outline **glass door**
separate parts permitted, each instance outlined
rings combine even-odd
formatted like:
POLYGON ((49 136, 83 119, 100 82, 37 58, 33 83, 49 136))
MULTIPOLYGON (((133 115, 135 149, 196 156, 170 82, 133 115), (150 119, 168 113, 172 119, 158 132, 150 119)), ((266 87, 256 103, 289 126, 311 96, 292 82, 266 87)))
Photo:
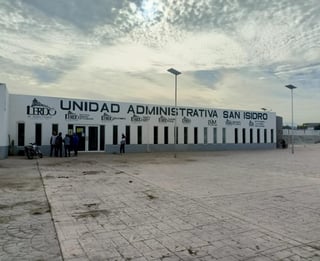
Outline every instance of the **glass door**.
POLYGON ((81 151, 85 151, 86 147, 85 146, 85 140, 86 134, 85 136, 86 130, 85 126, 76 126, 76 132, 79 138, 79 145, 78 150, 81 151))

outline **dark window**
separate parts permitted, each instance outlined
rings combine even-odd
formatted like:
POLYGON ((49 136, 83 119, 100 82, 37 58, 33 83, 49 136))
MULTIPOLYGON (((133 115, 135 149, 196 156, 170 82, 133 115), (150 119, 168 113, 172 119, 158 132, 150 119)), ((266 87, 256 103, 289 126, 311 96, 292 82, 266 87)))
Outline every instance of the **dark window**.
POLYGON ((158 126, 154 126, 153 130, 153 134, 154 142, 152 143, 157 144, 158 144, 158 126))
POLYGON ((188 127, 184 127, 184 144, 188 144, 188 127))
POLYGON ((42 125, 38 123, 35 126, 35 143, 39 146, 43 145, 42 144, 42 125))
POLYGON ((18 123, 18 146, 24 146, 25 144, 25 124, 23 123, 18 123))
POLYGON ((85 151, 86 147, 86 127, 84 126, 76 126, 76 132, 78 136, 79 139, 78 148, 79 151, 85 151))
POLYGON ((246 143, 246 130, 244 127, 242 130, 242 142, 245 143, 246 143))
POLYGON ((175 138, 175 144, 178 144, 178 127, 175 127, 175 136, 176 140, 175 138))
MULTIPOLYGON (((105 127, 104 125, 100 125, 100 150, 103 151, 105 150, 105 127)), ((69 130, 70 132, 70 129, 69 130)))
POLYGON ((128 124, 126 127, 126 135, 125 133, 126 137, 126 144, 130 144, 130 127, 128 124))
POLYGON ((54 132, 57 136, 58 132, 58 124, 52 124, 52 135, 54 132))
POLYGON ((222 143, 226 143, 226 128, 222 128, 222 143))
POLYGON ((137 140, 138 144, 142 144, 142 126, 137 126, 137 140))
POLYGON ((194 144, 198 144, 198 128, 196 127, 194 127, 194 144))
POLYGON ((98 127, 94 126, 89 126, 88 131, 88 150, 91 151, 97 151, 98 149, 98 127))
POLYGON ((169 135, 168 130, 168 126, 165 126, 164 129, 164 144, 168 144, 168 139, 169 135))
POLYGON ((207 144, 208 141, 207 140, 208 128, 206 127, 204 127, 204 144, 207 144))
POLYGON ((235 144, 239 143, 238 142, 238 128, 235 128, 234 130, 234 134, 235 144))
POLYGON ((274 143, 274 131, 275 130, 271 129, 271 143, 274 143))
POLYGON ((73 124, 68 124, 68 134, 71 135, 73 134, 73 124))
POLYGON ((118 144, 118 127, 119 126, 115 125, 113 127, 113 144, 116 145, 118 144))
POLYGON ((260 143, 260 129, 257 129, 257 143, 260 143))
POLYGON ((213 129, 213 143, 216 144, 217 142, 217 129, 215 126, 213 129))
POLYGON ((253 143, 253 129, 250 129, 250 143, 253 143))
POLYGON ((267 129, 264 129, 264 143, 267 143, 267 129))

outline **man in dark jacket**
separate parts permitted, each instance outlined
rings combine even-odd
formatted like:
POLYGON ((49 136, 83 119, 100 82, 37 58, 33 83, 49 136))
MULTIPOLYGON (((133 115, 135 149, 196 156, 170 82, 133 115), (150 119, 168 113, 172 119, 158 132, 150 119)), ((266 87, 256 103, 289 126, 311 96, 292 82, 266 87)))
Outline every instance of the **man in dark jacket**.
POLYGON ((79 138, 77 134, 78 133, 74 133, 72 139, 72 144, 74 152, 74 156, 77 156, 78 154, 78 152, 79 138))
POLYGON ((55 146, 56 150, 55 156, 58 157, 58 156, 62 157, 62 141, 63 141, 62 137, 62 133, 60 131, 58 135, 56 138, 55 146))
POLYGON ((68 157, 66 156, 70 157, 71 141, 70 136, 67 134, 66 133, 64 140, 63 139, 65 152, 65 157, 68 157))

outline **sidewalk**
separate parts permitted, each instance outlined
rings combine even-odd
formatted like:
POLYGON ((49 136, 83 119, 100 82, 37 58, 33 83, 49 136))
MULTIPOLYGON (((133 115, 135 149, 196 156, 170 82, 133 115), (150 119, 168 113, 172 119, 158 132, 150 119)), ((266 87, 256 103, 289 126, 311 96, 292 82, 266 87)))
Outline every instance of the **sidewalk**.
POLYGON ((62 260, 59 245, 51 218, 50 211, 39 174, 35 160, 31 161, 21 157, 15 157, 0 161, 0 246, 0 261, 15 260, 53 260, 62 260))
POLYGON ((61 260, 59 256, 59 244, 64 260, 222 260, 230 261, 237 260, 320 260, 320 179, 319 162, 320 144, 297 147, 293 156, 289 150, 179 153, 175 159, 171 153, 128 154, 122 156, 92 153, 81 154, 77 157, 65 158, 47 158, 39 159, 39 167, 50 204, 54 223, 58 236, 59 242, 55 238, 55 232, 47 206, 35 160, 29 161, 22 158, 11 158, 0 162, 1 180, 16 177, 15 183, 29 184, 22 192, 10 182, 1 183, 1 205, 0 228, 5 237, 0 243, 11 242, 8 247, 3 247, 4 252, 0 256, 0 260, 28 260, 19 257, 30 256, 29 260, 61 260), (28 223, 29 233, 42 236, 36 242, 39 247, 35 249, 33 240, 18 236, 23 223, 28 223), (24 242, 30 242, 18 256, 12 253, 20 251, 20 246, 24 242), (22 213, 16 206, 17 202, 34 202, 24 204, 22 213))

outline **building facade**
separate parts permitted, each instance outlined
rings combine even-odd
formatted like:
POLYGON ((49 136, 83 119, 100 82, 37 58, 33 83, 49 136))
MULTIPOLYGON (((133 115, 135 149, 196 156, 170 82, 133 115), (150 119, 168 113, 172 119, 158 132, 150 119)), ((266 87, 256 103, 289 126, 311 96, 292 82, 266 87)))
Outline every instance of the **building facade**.
POLYGON ((4 123, 0 135, 0 157, 5 158, 9 153, 16 154, 23 149, 25 145, 34 142, 40 145, 44 154, 49 154, 50 138, 53 131, 62 133, 62 135, 75 133, 79 136, 80 142, 79 151, 95 152, 118 153, 122 133, 126 135, 126 152, 178 151, 201 150, 259 149, 275 149, 277 144, 276 117, 275 112, 234 110, 227 109, 205 108, 161 105, 115 102, 92 100, 10 94, 4 84, 0 84, 0 100, 1 104, 0 119, 4 123), (176 140, 174 140, 174 127, 177 131, 176 140))

